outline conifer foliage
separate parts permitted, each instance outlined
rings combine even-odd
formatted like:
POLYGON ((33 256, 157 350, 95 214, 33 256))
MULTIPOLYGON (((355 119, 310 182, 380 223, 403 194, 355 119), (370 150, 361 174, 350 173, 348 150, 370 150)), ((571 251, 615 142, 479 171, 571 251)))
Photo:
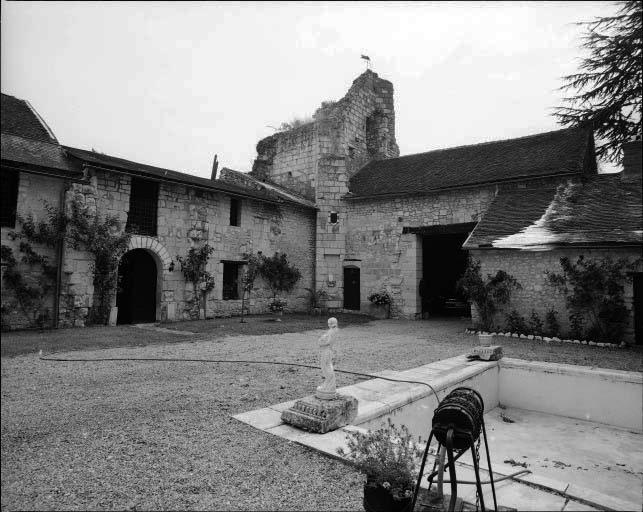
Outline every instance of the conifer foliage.
POLYGON ((616 162, 621 161, 621 145, 635 136, 641 137, 642 86, 643 1, 620 1, 620 7, 615 16, 598 18, 592 21, 577 23, 587 28, 581 47, 589 52, 588 56, 582 59, 579 72, 563 77, 564 85, 559 89, 571 94, 563 99, 564 105, 556 108, 554 114, 561 125, 568 126, 588 125, 593 128, 597 141, 596 153, 598 158, 616 162))

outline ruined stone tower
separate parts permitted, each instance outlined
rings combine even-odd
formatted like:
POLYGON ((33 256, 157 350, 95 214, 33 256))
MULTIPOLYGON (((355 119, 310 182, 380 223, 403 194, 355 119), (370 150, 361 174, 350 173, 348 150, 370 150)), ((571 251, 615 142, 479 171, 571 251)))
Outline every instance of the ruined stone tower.
POLYGON ((392 83, 368 70, 354 80, 346 96, 335 102, 326 102, 314 113, 312 121, 293 129, 277 133, 261 140, 257 145, 257 156, 250 174, 257 179, 278 184, 314 201, 318 207, 316 247, 316 280, 318 289, 325 288, 330 295, 329 307, 342 307, 343 272, 352 255, 346 253, 347 209, 342 197, 348 193, 347 180, 368 161, 400 156, 395 137, 395 118, 392 83))
POLYGON ((314 201, 316 197, 319 160, 330 157, 345 159, 345 168, 349 176, 369 161, 399 156, 399 151, 395 138, 395 117, 393 101, 393 86, 391 82, 380 78, 370 69, 355 79, 346 95, 337 102, 324 102, 314 114, 312 121, 290 130, 279 132, 258 142, 257 155, 251 174, 255 178, 276 183, 299 193, 314 201))

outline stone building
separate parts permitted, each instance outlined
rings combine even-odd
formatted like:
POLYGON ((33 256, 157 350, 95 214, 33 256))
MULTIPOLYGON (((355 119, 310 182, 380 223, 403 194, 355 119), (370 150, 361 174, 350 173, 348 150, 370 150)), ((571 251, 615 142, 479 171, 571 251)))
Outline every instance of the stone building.
MULTIPOLYGON (((44 122, 27 102, 2 94, 2 244, 19 256, 19 240, 11 240, 10 233, 20 228, 19 219, 32 214, 37 221, 46 217, 46 204, 66 209, 72 201, 79 201, 90 215, 118 217, 122 229, 131 233, 130 245, 119 266, 119 288, 112 298, 112 321, 131 323, 187 319, 194 315, 193 287, 185 281, 176 257, 185 257, 189 249, 207 243, 214 248, 206 269, 215 277, 215 287, 208 295, 203 316, 224 316, 241 312, 240 276, 244 265, 243 254, 261 251, 264 255, 284 251, 303 275, 288 299, 288 310, 304 310, 307 305, 307 288, 313 287, 315 206, 305 198, 260 184, 252 188, 214 179, 207 179, 142 164, 98 153, 60 145, 44 122)), ((57 325, 84 325, 96 298, 93 287, 93 255, 64 244, 54 250, 37 244, 35 248, 59 270, 40 313, 57 325)), ((12 328, 29 326, 34 320, 25 315, 11 290, 2 282, 3 323, 12 328)), ((270 296, 259 281, 248 306, 250 313, 266 312, 270 296)), ((31 280, 43 279, 24 264, 24 274, 31 280)))
MULTIPOLYGON (((381 314, 367 299, 372 292, 385 291, 392 297, 391 316, 414 319, 454 313, 469 315, 469 308, 454 286, 470 255, 481 261, 484 274, 501 268, 515 275, 523 287, 510 306, 525 315, 554 308, 565 323, 564 299, 546 287, 545 272, 560 270, 560 256, 623 257, 636 262, 642 246, 640 142, 626 146, 626 172, 608 176, 598 175, 592 130, 572 128, 522 137, 400 156, 395 134, 394 85, 369 70, 356 78, 343 99, 323 103, 309 122, 258 141, 256 159, 249 173, 224 168, 217 179, 204 179, 96 153, 59 145, 42 120, 25 102, 19 116, 15 107, 21 100, 3 98, 3 183, 6 168, 16 182, 18 212, 35 211, 37 195, 49 194, 63 206, 76 196, 97 213, 116 215, 132 234, 131 250, 121 267, 135 279, 146 279, 144 287, 124 281, 130 288, 146 290, 141 296, 123 290, 114 299, 120 321, 174 320, 189 317, 190 288, 172 263, 192 246, 207 242, 216 248, 209 269, 216 277, 216 287, 207 300, 206 315, 239 314, 238 277, 243 253, 284 251, 304 275, 290 299, 290 310, 306 309, 306 288, 326 291, 328 309, 381 314), (29 181, 37 168, 47 168, 56 187, 29 181), (22 123, 37 131, 39 139, 16 128, 22 123), (5 103, 14 120, 5 132, 5 103), (144 311, 134 311, 138 304, 154 304, 144 311)), ((60 276, 52 303, 63 324, 82 324, 92 303, 91 257, 64 246, 60 251, 60 276)), ((641 318, 641 263, 624 291, 630 318, 627 339, 634 340, 641 318)), ((267 311, 266 290, 259 289, 250 311, 267 311)), ((2 229, 3 245, 6 241, 7 226, 2 229)))
MULTIPOLYGON (((598 176, 592 131, 579 127, 511 139, 445 149, 400 157, 395 137, 395 118, 392 83, 368 70, 354 81, 347 94, 340 101, 323 103, 308 124, 264 138, 257 145, 257 158, 249 175, 262 182, 276 184, 300 193, 317 204, 315 281, 318 288, 329 293, 328 307, 374 313, 376 309, 368 300, 369 294, 385 289, 392 297, 391 315, 398 317, 416 318, 468 311, 454 284, 464 271, 469 253, 482 261, 485 272, 504 267, 523 281, 523 289, 512 306, 529 315, 534 303, 540 313, 548 306, 559 308, 561 318, 566 316, 561 297, 549 302, 553 291, 543 288, 544 270, 560 270, 558 260, 563 254, 622 255, 635 260, 641 253, 641 228, 640 160, 628 156, 634 175, 631 186, 622 175, 598 176), (479 233, 490 232, 499 239, 508 227, 502 213, 517 221, 510 225, 518 232, 545 214, 535 204, 552 214, 556 191, 564 196, 571 190, 586 204, 571 215, 578 216, 577 237, 564 242, 548 237, 541 238, 537 253, 534 246, 512 247, 508 250, 476 244, 479 233), (602 215, 613 222, 602 226, 594 216, 583 217, 583 212, 594 211, 600 205, 602 215), (609 234, 618 225, 625 226, 616 237, 609 234), (608 213, 615 205, 619 206, 617 216, 608 213), (561 253, 561 244, 570 251, 561 253)), ((625 289, 628 308, 640 318, 641 293, 639 272, 625 289)), ((633 340, 634 317, 627 335, 633 340)), ((640 144, 632 144, 628 151, 640 150, 640 144)), ((531 230, 536 240, 544 232, 531 230)))

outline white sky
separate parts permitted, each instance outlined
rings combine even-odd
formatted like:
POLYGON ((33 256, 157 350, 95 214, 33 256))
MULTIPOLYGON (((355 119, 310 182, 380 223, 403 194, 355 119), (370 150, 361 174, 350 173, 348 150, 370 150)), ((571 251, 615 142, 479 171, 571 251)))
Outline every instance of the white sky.
MULTIPOLYGON (((337 2, 321 3, 243 2, 1 2, 1 91, 29 101, 40 113, 63 144, 102 152, 148 164, 209 177, 213 155, 218 152, 220 165, 243 171, 250 170, 258 140, 275 132, 270 128, 295 117, 309 117, 322 101, 340 99, 365 66, 359 54, 370 55, 374 71, 395 85, 396 137, 402 155, 465 144, 522 136, 559 128, 550 110, 561 103, 560 77, 577 70, 581 30, 573 23, 615 13, 614 2, 337 2)), ((605 171, 618 169, 603 164, 605 171)))

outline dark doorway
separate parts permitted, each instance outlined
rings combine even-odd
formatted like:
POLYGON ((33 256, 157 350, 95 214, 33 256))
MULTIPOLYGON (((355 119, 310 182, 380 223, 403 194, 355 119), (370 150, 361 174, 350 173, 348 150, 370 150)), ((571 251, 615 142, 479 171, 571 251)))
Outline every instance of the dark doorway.
POLYGON ((360 310, 360 269, 356 267, 344 267, 344 309, 353 310, 360 310))
POLYGON ((117 301, 118 313, 117 324, 156 322, 156 298, 157 276, 157 266, 153 257, 145 249, 134 249, 123 256, 119 265, 117 301))
POLYGON ((470 307, 467 301, 456 289, 456 283, 466 269, 468 252, 461 248, 469 233, 468 231, 457 233, 439 233, 423 236, 423 268, 422 279, 420 283, 420 295, 422 299, 422 311, 423 319, 427 316, 470 316, 470 307))
POLYGON ((643 273, 638 272, 633 274, 633 308, 634 320, 635 342, 637 344, 643 344, 643 273))

